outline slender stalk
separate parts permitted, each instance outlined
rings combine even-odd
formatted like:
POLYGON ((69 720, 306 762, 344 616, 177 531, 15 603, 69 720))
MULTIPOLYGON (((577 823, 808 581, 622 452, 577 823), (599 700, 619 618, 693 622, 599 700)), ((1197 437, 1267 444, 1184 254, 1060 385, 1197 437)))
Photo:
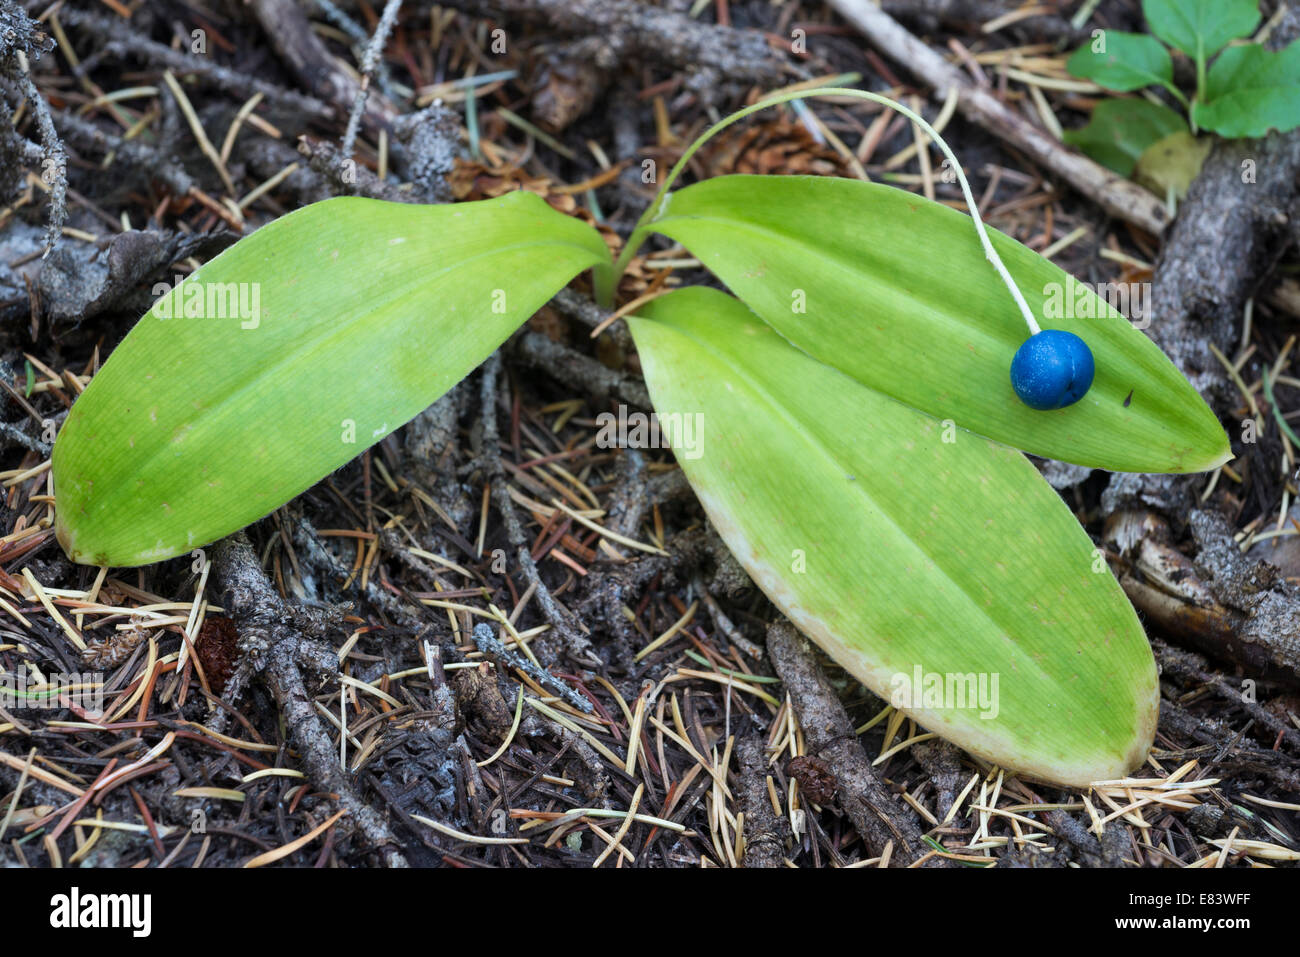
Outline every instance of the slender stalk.
POLYGON ((1204 47, 1203 40, 1198 37, 1197 45, 1196 68, 1197 83, 1196 96, 1198 102, 1203 101, 1204 97, 1206 80, 1206 57, 1204 51, 1204 47))
MULTIPOLYGON (((1198 37, 1197 44, 1196 67, 1196 89, 1193 102, 1197 104, 1204 101, 1206 78, 1206 58, 1202 39, 1198 37)), ((1194 110, 1191 104, 1186 105, 1191 132, 1195 135, 1199 132, 1197 126, 1194 110)))
POLYGON ((630 260, 645 240, 655 221, 661 217, 668 207, 669 191, 691 158, 702 145, 723 129, 760 110, 792 101, 821 96, 846 96, 875 102, 894 110, 918 125, 939 147, 954 169, 986 257, 994 267, 1013 297, 1031 334, 1038 334, 1040 328, 1021 292, 992 245, 966 177, 955 155, 943 139, 923 117, 899 103, 882 95, 862 90, 832 87, 823 87, 809 90, 792 91, 776 95, 733 113, 707 130, 690 145, 662 183, 654 201, 642 215, 614 265, 597 270, 594 278, 597 301, 606 308, 612 308, 614 291, 630 260))
POLYGON ((1191 108, 1191 104, 1189 100, 1177 86, 1171 83, 1162 82, 1162 86, 1177 100, 1190 115, 1191 108))

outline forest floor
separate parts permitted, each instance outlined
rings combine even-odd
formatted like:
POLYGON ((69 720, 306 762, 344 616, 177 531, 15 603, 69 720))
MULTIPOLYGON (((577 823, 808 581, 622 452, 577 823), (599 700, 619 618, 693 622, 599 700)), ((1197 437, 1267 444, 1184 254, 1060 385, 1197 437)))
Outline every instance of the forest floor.
MULTIPOLYGON (((0 671, 9 677, 83 673, 104 702, 98 718, 64 695, 56 706, 0 708, 0 863, 27 866, 520 866, 583 867, 882 866, 1153 867, 1288 866, 1300 859, 1300 516, 1290 424, 1300 415, 1299 135, 1216 147, 1171 224, 1164 203, 1081 164, 1056 133, 1083 126, 1104 93, 1068 75, 1064 61, 1097 28, 1142 29, 1136 1, 1020 7, 1000 0, 888 0, 864 22, 860 3, 763 0, 461 0, 391 4, 353 0, 25 2, 0 7, 0 465, 0 671), (724 549, 668 451, 603 449, 596 441, 600 412, 650 406, 623 324, 591 338, 603 318, 582 278, 545 307, 483 367, 412 422, 245 532, 189 556, 135 569, 98 569, 69 563, 54 536, 49 461, 54 428, 163 283, 174 281, 258 226, 315 200, 352 193, 412 202, 468 201, 523 188, 594 224, 617 247, 653 196, 644 161, 664 171, 711 121, 770 92, 798 85, 861 85, 919 108, 961 156, 986 220, 1086 282, 1147 283, 1156 320, 1149 331, 1219 412, 1238 458, 1211 475, 1141 478, 1037 462, 1105 554, 1146 623, 1162 673, 1160 726, 1147 763, 1130 778, 1082 790, 1035 785, 918 729, 797 637, 724 549), (900 42, 920 43, 996 104, 937 95, 925 63, 900 42), (1223 185, 1246 157, 1259 158, 1260 190, 1245 202, 1223 185), (354 111, 370 37, 387 32, 361 112, 354 111)), ((692 161, 689 179, 730 172, 864 177, 963 207, 903 117, 842 98, 765 111, 714 141, 692 161)), ((632 261, 619 300, 711 279, 684 250, 661 239, 632 261)), ((1300 18, 1263 4, 1271 29, 1300 32, 1300 18)))

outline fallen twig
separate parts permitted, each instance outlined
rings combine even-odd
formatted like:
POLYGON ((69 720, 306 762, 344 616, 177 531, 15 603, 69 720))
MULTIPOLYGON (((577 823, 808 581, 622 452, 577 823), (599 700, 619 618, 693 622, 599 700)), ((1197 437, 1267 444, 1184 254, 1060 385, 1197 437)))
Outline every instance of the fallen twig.
POLYGON ((958 69, 899 24, 871 0, 830 0, 830 5, 875 46, 929 85, 941 101, 954 89, 959 91, 958 107, 967 118, 1023 151, 1031 160, 1038 162, 1099 204, 1107 213, 1157 235, 1169 224, 1169 214, 1154 194, 1063 145, 1049 133, 1020 116, 990 91, 969 84, 958 69))
POLYGON ((767 654, 789 693, 806 738, 808 753, 828 763, 839 784, 839 802, 872 854, 880 855, 891 841, 895 845, 891 862, 901 867, 911 863, 923 854, 923 838, 913 813, 903 806, 873 769, 847 715, 813 655, 810 644, 788 623, 782 620, 768 627, 767 654))
POLYGON ((213 548, 213 570, 222 605, 240 626, 240 652, 252 660, 254 669, 262 671, 302 762, 303 769, 317 789, 337 794, 340 806, 382 856, 388 867, 404 867, 408 865, 385 820, 356 794, 339 764, 338 752, 313 705, 313 696, 307 691, 298 665, 303 637, 291 622, 292 612, 268 580, 243 532, 219 541, 213 548))
POLYGON ((786 854, 785 845, 789 832, 789 826, 785 817, 778 817, 773 808, 766 783, 767 763, 761 736, 750 734, 739 739, 736 751, 740 771, 739 780, 739 800, 745 815, 743 866, 747 868, 774 868, 782 866, 786 854))

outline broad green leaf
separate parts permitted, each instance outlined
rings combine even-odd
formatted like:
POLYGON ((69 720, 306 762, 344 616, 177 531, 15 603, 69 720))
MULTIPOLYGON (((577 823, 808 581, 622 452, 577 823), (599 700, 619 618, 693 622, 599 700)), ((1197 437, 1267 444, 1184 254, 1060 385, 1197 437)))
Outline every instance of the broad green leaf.
POLYGON ((1258 0, 1143 0, 1143 11, 1151 30, 1157 37, 1195 59, 1208 59, 1232 40, 1245 36, 1252 32, 1260 20, 1258 0))
POLYGON ((1153 84, 1170 85, 1173 79, 1172 64, 1168 51, 1159 41, 1149 35, 1106 30, 1097 40, 1078 49, 1067 61, 1067 70, 1075 76, 1087 79, 1107 88, 1123 92, 1135 90, 1153 84))
POLYGON ((1214 137, 1196 137, 1185 129, 1170 134, 1150 146, 1139 158, 1133 172, 1134 180, 1162 197, 1171 192, 1177 199, 1181 200, 1199 173, 1213 146, 1214 137))
POLYGON ((1194 117, 1198 125, 1229 138, 1252 138, 1265 136, 1271 129, 1286 132, 1300 126, 1300 42, 1296 42, 1275 53, 1255 43, 1226 49, 1212 65, 1207 78, 1204 100, 1194 106, 1194 117))
MULTIPOLYGON (((960 427, 1042 456, 1115 471, 1188 472, 1215 468, 1231 457, 1227 437, 1213 413, 1158 347, 1089 288, 1014 240, 990 229, 993 242, 1043 328, 1062 328, 1082 336, 1094 353, 1097 371, 1093 388, 1079 403, 1058 411, 1038 412, 1019 403, 1009 381, 1010 360, 1029 334, 1011 296, 984 255, 971 220, 955 210, 890 187, 836 178, 723 176, 671 193, 663 214, 650 227, 682 243, 768 323, 798 347, 874 389, 960 427)), ((1149 288, 1104 290, 1123 306, 1120 296, 1148 307, 1149 288)))
POLYGON ((1122 176, 1130 176, 1137 161, 1148 148, 1165 137, 1187 129, 1187 124, 1176 112, 1162 105, 1137 98, 1116 98, 1100 101, 1094 110, 1090 122, 1083 129, 1064 132, 1064 140, 1122 176))
POLYGON ((860 681, 927 727, 987 760, 1044 780, 1075 786, 1122 776, 1141 763, 1152 741, 1159 699, 1155 662, 1136 615, 1075 517, 1025 458, 1014 450, 950 427, 859 384, 790 345, 737 301, 718 291, 694 287, 655 300, 629 321, 661 426, 677 439, 688 433, 669 424, 699 422, 678 460, 719 534, 756 583, 792 622, 860 681), (911 686, 920 675, 957 675, 985 681, 986 704, 894 697, 911 686))
POLYGON ((358 198, 331 199, 283 216, 223 252, 158 301, 120 344, 69 413, 52 452, 59 541, 72 559, 89 564, 131 566, 172 557, 217 539, 267 514, 412 418, 473 369, 533 312, 580 271, 609 258, 596 231, 553 210, 538 196, 518 191, 493 200, 444 206, 403 205, 358 198))

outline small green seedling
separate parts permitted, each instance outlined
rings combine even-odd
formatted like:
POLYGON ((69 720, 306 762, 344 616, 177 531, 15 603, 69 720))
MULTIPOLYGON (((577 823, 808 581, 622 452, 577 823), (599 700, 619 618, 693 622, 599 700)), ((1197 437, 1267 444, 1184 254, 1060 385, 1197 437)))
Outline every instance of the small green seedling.
POLYGON ((1258 0, 1143 0, 1143 12, 1153 35, 1096 29, 1090 42, 1075 52, 1066 65, 1072 74, 1121 93, 1161 87, 1182 106, 1192 124, 1153 97, 1106 100, 1098 104, 1087 127, 1066 133, 1064 139, 1123 176, 1135 176, 1155 188, 1168 187, 1181 196, 1209 150, 1209 139, 1197 140, 1195 133, 1203 129, 1228 139, 1259 137, 1272 130, 1285 132, 1300 126, 1300 41, 1274 52, 1257 43, 1229 44, 1254 32, 1261 20, 1258 0), (1169 47, 1182 51, 1195 66, 1196 88, 1190 98, 1176 85, 1169 47))
POLYGON ((1142 762, 1153 737, 1159 697, 1154 660, 1136 615, 1077 520, 1017 448, 1075 463, 1121 471, 1173 472, 1212 469, 1230 457, 1226 435, 1209 408, 1155 345, 1101 299, 1031 250, 983 226, 955 156, 921 117, 874 93, 832 89, 782 94, 739 112, 711 129, 683 155, 614 264, 597 232, 526 193, 453 206, 407 206, 346 197, 309 206, 267 225, 211 261, 162 298, 120 345, 71 410, 52 453, 58 539, 73 560, 92 564, 137 565, 183 554, 266 515, 414 416, 467 374, 572 277, 591 267, 599 298, 612 306, 620 272, 651 231, 681 242, 732 291, 690 288, 659 297, 628 319, 655 407, 664 421, 703 420, 703 432, 680 461, 711 521, 755 582, 788 617, 858 679, 924 725, 992 762, 1047 781, 1078 785, 1124 774, 1142 762), (951 160, 974 218, 912 194, 860 181, 803 177, 724 176, 669 192, 692 152, 719 129, 758 109, 823 93, 886 103, 919 123, 951 160), (1026 359, 1032 382, 1012 381, 1018 351, 1049 332, 1055 345, 1026 359), (1081 381, 1085 352, 1096 377, 1081 381))

